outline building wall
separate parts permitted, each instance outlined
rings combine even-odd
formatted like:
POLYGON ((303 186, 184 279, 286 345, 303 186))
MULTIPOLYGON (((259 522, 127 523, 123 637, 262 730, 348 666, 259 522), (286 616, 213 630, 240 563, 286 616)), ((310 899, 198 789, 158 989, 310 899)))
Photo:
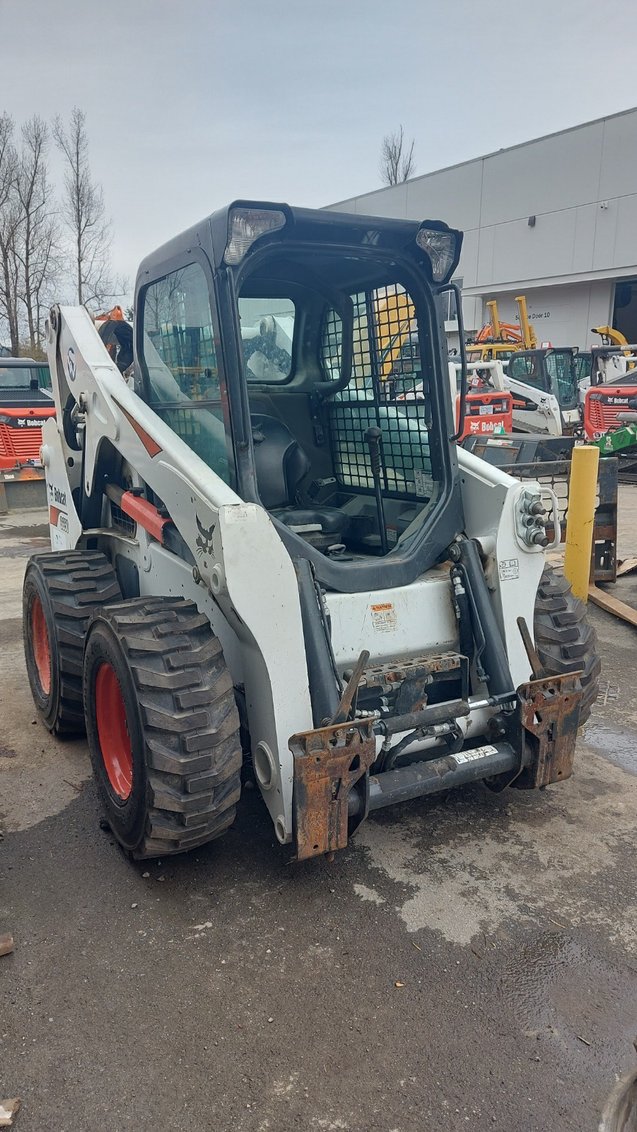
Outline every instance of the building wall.
POLYGON ((526 293, 539 338, 584 347, 591 340, 590 327, 611 321, 614 281, 637 275, 637 108, 624 113, 590 123, 411 180, 403 184, 352 198, 329 207, 358 213, 416 219, 438 218, 465 231, 462 255, 457 274, 463 281, 465 325, 475 331, 484 321, 484 301, 500 297, 505 311, 513 316, 507 305, 515 294, 526 293), (551 334, 539 333, 542 320, 551 325, 551 334))
MULTIPOLYGON (((530 322, 534 328, 539 345, 545 340, 553 345, 578 345, 582 348, 594 342, 600 344, 600 339, 591 333, 592 327, 609 324, 611 317, 611 307, 613 284, 607 280, 559 286, 548 285, 538 288, 527 288, 525 291, 530 322)), ((502 321, 517 322, 517 311, 514 300, 519 291, 501 291, 489 297, 497 297, 499 314, 502 321)))

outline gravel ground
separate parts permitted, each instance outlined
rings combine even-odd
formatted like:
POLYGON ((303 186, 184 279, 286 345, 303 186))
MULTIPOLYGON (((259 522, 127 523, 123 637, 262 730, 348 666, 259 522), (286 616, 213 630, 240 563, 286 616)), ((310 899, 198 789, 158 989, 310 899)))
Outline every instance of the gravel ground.
MULTIPOLYGON (((16 525, 0 519, 0 848, 0 930, 15 935, 15 954, 0 959, 0 1096, 23 1098, 16 1126, 22 1132, 203 1131, 450 1132, 469 1128, 474 1132, 592 1132, 614 1079, 633 1065, 632 1039, 637 1031, 637 919, 634 833, 637 808, 637 710, 634 703, 635 631, 592 608, 604 661, 601 701, 579 744, 576 776, 540 794, 509 791, 496 796, 479 785, 372 816, 337 860, 294 864, 277 843, 258 793, 245 792, 237 823, 225 839, 187 858, 131 865, 101 827, 85 743, 54 741, 36 721, 24 671, 19 614, 21 577, 29 554, 46 545, 37 514, 16 525)), ((623 490, 623 554, 636 552, 637 487, 623 490)), ((637 583, 628 577, 616 586, 618 595, 637 600, 637 583)))

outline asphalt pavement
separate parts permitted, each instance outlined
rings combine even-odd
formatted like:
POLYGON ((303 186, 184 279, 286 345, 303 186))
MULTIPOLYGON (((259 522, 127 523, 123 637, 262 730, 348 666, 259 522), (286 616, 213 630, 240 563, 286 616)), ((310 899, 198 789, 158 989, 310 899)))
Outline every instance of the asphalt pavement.
MULTIPOLYGON (((637 1031, 637 913, 634 841, 637 794, 636 632, 592 608, 604 664, 600 703, 580 740, 574 778, 538 794, 512 790, 497 795, 478 785, 377 813, 336 859, 295 864, 277 842, 258 792, 245 791, 237 823, 224 839, 187 857, 131 864, 103 829, 84 741, 54 741, 36 720, 23 663, 20 614, 21 577, 29 554, 47 544, 40 514, 0 520, 0 829, 0 930, 14 934, 15 952, 0 959, 0 1098, 20 1096, 17 1132, 289 1132, 492 1132, 593 1132, 614 1079, 634 1065, 633 1039, 637 1031)), ((625 489, 627 517, 636 514, 637 488, 625 489)), ((629 596, 636 584, 626 578, 617 588, 629 596)))

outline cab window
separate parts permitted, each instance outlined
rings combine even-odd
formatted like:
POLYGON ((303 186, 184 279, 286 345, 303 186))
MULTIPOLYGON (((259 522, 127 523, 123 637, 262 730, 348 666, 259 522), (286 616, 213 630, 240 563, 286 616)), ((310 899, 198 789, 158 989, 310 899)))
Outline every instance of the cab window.
POLYGON ((545 389, 545 382, 541 368, 541 364, 535 356, 531 355, 514 354, 509 361, 508 366, 508 374, 510 378, 518 380, 539 389, 545 389))
POLYGON ((227 399, 223 396, 218 366, 214 327, 207 278, 199 263, 191 263, 153 282, 146 288, 142 298, 143 367, 148 401, 174 431, 228 484, 232 480, 228 438, 227 399))
POLYGON ((256 298, 240 297, 238 301, 244 362, 247 382, 278 384, 286 381, 291 375, 296 306, 289 298, 256 298))
POLYGON ((551 379, 552 387, 556 390, 559 403, 564 408, 576 406, 578 401, 578 380, 575 359, 571 351, 547 354, 546 362, 547 370, 551 379))

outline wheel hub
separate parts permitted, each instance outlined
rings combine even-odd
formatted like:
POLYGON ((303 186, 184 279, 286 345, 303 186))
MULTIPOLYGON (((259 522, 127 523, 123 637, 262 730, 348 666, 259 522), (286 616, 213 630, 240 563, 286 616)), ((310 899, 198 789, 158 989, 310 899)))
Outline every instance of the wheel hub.
POLYGON ((133 762, 131 742, 127 723, 126 710, 118 677, 113 667, 107 662, 102 662, 98 668, 95 680, 95 700, 96 722, 101 755, 111 788, 119 799, 125 802, 131 794, 133 782, 133 762))

